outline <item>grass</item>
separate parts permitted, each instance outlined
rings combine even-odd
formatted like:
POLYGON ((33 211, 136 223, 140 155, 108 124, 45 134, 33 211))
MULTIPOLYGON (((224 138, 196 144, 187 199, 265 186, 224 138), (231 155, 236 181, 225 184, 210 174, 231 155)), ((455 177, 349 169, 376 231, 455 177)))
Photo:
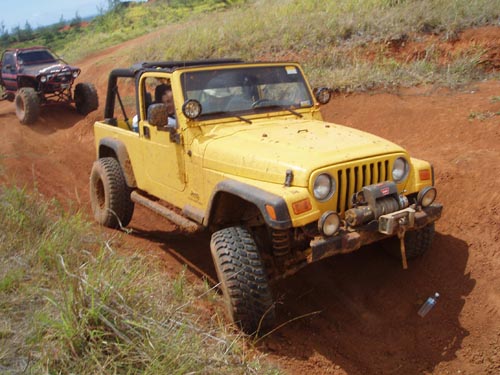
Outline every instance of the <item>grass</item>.
POLYGON ((436 83, 453 87, 486 76, 481 67, 482 51, 472 50, 451 57, 449 64, 442 65, 438 54, 428 50, 423 59, 406 62, 384 57, 385 47, 388 41, 407 40, 434 33, 440 34, 442 40, 452 37, 465 28, 493 23, 500 17, 500 0, 458 0, 451 2, 439 0, 368 0, 364 1, 342 0, 333 2, 313 1, 297 1, 255 0, 244 5, 199 16, 196 20, 178 24, 175 28, 168 28, 160 36, 136 49, 129 61, 211 58, 239 56, 247 60, 273 60, 288 59, 297 60, 305 66, 313 85, 327 85, 346 91, 365 90, 377 87, 411 86, 422 84, 436 83), (380 56, 368 61, 362 53, 369 44, 381 46, 380 56))
POLYGON ((226 57, 240 57, 246 60, 294 60, 302 63, 313 86, 329 86, 346 92, 431 84, 454 88, 480 79, 496 77, 494 73, 486 71, 483 57, 487 51, 474 46, 459 53, 450 54, 444 63, 439 43, 456 40, 463 29, 486 25, 497 25, 500 18, 500 0, 342 0, 326 2, 318 0, 193 0, 187 2, 158 0, 152 3, 137 4, 108 11, 93 20, 89 27, 72 29, 64 33, 46 33, 28 44, 47 44, 71 62, 77 61, 90 54, 144 34, 155 32, 148 41, 133 49, 129 55, 120 58, 120 67, 126 67, 140 61, 155 60, 185 60, 226 57), (418 41, 431 34, 438 36, 418 58, 400 59, 390 54, 390 46, 394 43, 418 41), (366 57, 370 50, 374 56, 366 57))
POLYGON ((139 36, 150 33, 162 27, 169 25, 174 25, 199 16, 205 13, 213 12, 242 2, 242 0, 198 0, 180 1, 176 0, 164 1, 159 0, 153 3, 132 3, 127 7, 121 6, 109 9, 93 19, 88 27, 73 27, 66 31, 59 33, 58 28, 46 30, 30 41, 23 44, 30 45, 46 45, 69 61, 79 60, 90 54, 97 52, 107 47, 115 45, 139 36))
POLYGON ((0 373, 11 374, 23 372, 37 374, 180 374, 190 373, 219 374, 276 374, 278 370, 271 368, 252 353, 248 343, 225 324, 213 301, 219 299, 208 286, 194 286, 187 282, 184 273, 173 279, 160 270, 158 263, 141 255, 121 256, 113 250, 114 238, 102 239, 94 234, 95 230, 77 213, 66 213, 54 202, 44 202, 36 193, 28 194, 22 189, 0 187, 0 339, 0 373))

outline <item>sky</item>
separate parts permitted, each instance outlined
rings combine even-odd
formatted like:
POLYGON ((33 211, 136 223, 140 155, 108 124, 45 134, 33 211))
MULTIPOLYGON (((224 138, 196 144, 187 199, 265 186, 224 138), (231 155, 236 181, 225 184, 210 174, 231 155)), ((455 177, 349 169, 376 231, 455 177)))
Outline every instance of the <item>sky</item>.
POLYGON ((108 6, 108 0, 11 0, 0 0, 0 25, 3 23, 9 33, 14 27, 18 26, 24 28, 27 20, 33 29, 41 26, 45 26, 56 23, 60 20, 62 15, 65 21, 70 21, 75 18, 76 12, 82 18, 99 14, 99 8, 106 10, 108 6))

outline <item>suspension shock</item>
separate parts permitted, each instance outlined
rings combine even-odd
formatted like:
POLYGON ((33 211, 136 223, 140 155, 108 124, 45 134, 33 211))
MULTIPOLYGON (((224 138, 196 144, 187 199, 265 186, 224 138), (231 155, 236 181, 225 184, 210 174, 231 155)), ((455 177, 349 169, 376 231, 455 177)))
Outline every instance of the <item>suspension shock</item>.
POLYGON ((286 255, 290 252, 290 234, 289 230, 272 230, 272 240, 273 252, 274 256, 278 257, 282 257, 286 255))

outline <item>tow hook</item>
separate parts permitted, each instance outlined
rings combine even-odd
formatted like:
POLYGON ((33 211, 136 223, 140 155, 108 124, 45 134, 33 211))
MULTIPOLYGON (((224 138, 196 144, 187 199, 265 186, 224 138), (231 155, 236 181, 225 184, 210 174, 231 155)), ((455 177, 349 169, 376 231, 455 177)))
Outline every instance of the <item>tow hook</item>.
POLYGON ((406 253, 404 237, 405 238, 406 229, 405 222, 406 221, 403 217, 399 219, 398 237, 400 240, 400 250, 401 252, 402 266, 405 271, 408 267, 406 253))

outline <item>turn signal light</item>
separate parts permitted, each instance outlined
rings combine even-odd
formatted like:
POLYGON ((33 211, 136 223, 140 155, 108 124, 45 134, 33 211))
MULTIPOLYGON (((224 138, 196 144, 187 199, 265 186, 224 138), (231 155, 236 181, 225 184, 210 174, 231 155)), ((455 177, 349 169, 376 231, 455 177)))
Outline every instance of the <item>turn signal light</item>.
POLYGON ((419 174, 420 180, 430 180, 431 178, 431 174, 430 170, 426 169, 424 170, 419 170, 419 174))
POLYGON ((265 207, 266 211, 271 219, 274 220, 278 219, 277 218, 276 213, 274 207, 268 204, 266 204, 265 207))
POLYGON ((308 211, 312 209, 312 206, 310 201, 309 198, 305 198, 305 199, 295 202, 292 205, 293 211, 295 215, 299 215, 300 214, 308 211))

